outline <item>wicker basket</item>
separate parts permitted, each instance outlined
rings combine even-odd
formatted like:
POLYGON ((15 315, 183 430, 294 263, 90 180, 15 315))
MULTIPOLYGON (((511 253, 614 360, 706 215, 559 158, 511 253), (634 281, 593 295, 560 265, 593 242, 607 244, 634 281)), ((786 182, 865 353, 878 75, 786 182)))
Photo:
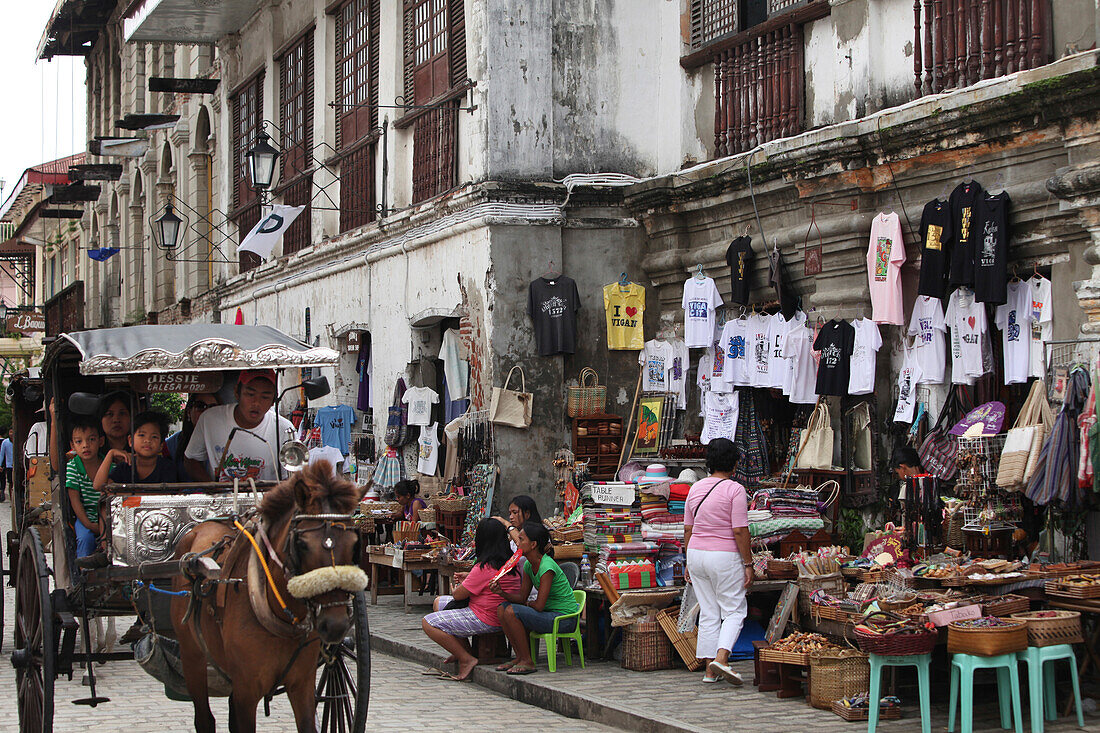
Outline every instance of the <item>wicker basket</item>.
POLYGON ((583 543, 568 543, 566 544, 553 545, 554 555, 554 560, 578 560, 582 558, 585 551, 585 547, 583 543))
POLYGON ((622 668, 637 671, 652 671, 673 668, 673 652, 671 643, 659 624, 655 622, 636 622, 623 628, 622 640, 622 668))
MULTIPOLYGON (((869 708, 865 707, 861 708, 846 707, 838 701, 834 701, 831 707, 832 711, 843 719, 850 722, 865 721, 869 719, 869 708)), ((879 716, 879 720, 896 720, 901 718, 901 709, 896 704, 888 707, 880 707, 879 716)))
POLYGON ((1014 613, 1011 618, 1025 620, 1027 624, 1028 645, 1038 647, 1080 643, 1083 641, 1080 613, 1075 611, 1057 610, 1053 611, 1014 613), (1056 614, 1056 616, 1040 616, 1040 614, 1056 614))
POLYGON ((802 653, 771 649, 770 647, 760 648, 759 655, 760 660, 772 663, 792 664, 802 666, 809 666, 809 653, 802 653))
POLYGON ((434 524, 436 523, 436 508, 428 508, 420 509, 418 513, 419 522, 434 524))
POLYGON ((918 602, 918 595, 914 593, 908 595, 895 598, 890 600, 880 599, 878 603, 879 608, 884 611, 899 611, 909 607, 918 602))
POLYGON ((970 654, 980 656, 996 656, 1025 650, 1028 645, 1028 622, 1020 619, 1007 619, 1014 623, 1010 626, 987 628, 964 628, 955 623, 948 624, 948 652, 970 654))
POLYGON ((549 531, 552 541, 556 543, 575 542, 582 541, 584 536, 584 530, 583 526, 573 526, 559 529, 550 529, 549 531))
POLYGON ((360 508, 363 513, 376 518, 381 514, 390 514, 403 509, 402 505, 398 502, 394 501, 370 501, 360 503, 360 508))
POLYGON ((798 602, 800 612, 807 615, 811 609, 811 595, 816 590, 822 590, 835 597, 843 597, 846 592, 847 587, 841 574, 837 572, 824 575, 808 576, 802 576, 798 578, 798 585, 800 590, 798 602))
POLYGON ((863 574, 865 569, 858 567, 842 567, 841 572, 842 576, 849 579, 859 579, 863 574))
POLYGON ((980 599, 983 614, 989 616, 1008 617, 1026 613, 1030 607, 1030 601, 1027 597, 1009 594, 1002 596, 992 596, 987 599, 980 599))
POLYGON ((937 631, 927 630, 911 633, 900 633, 888 635, 869 634, 856 629, 855 633, 858 644, 861 650, 866 653, 887 656, 899 656, 928 654, 934 649, 939 637, 937 631))
POLYGON ((392 533, 394 542, 406 542, 413 541, 419 538, 419 529, 403 530, 395 530, 392 533))
POLYGON ((672 606, 657 612, 656 617, 658 623, 681 658, 689 671, 697 671, 703 668, 703 660, 696 657, 697 639, 697 630, 693 630, 685 634, 679 632, 678 623, 680 606, 672 606))
POLYGON ((809 702, 813 707, 825 710, 831 709, 833 702, 840 699, 867 692, 869 688, 869 665, 867 655, 854 650, 844 649, 812 651, 809 655, 810 666, 809 679, 809 702))
POLYGON ((797 570, 794 563, 788 560, 769 559, 767 562, 767 574, 768 578, 777 580, 784 579, 797 579, 797 570))
POLYGON ((458 512, 468 510, 469 502, 469 497, 455 497, 443 498, 437 497, 431 501, 431 505, 440 511, 451 512, 458 512))

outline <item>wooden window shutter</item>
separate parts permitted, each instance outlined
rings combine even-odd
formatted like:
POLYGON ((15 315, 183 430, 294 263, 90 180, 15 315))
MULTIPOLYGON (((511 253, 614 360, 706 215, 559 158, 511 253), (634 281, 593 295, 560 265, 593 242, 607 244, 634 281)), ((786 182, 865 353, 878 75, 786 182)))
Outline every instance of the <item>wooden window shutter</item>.
POLYGON ((370 79, 369 102, 371 106, 370 113, 371 129, 378 127, 379 123, 379 91, 380 39, 380 0, 370 0, 369 32, 370 36, 369 55, 369 71, 370 79))
POLYGON ((242 175, 243 143, 241 136, 241 97, 238 93, 233 99, 231 106, 232 115, 233 165, 233 204, 235 210, 242 204, 240 193, 242 175))
POLYGON ((405 4, 403 16, 404 96, 404 104, 413 104, 414 95, 415 59, 415 10, 416 4, 415 0, 405 0, 405 4))
POLYGON ((452 88, 465 82, 468 76, 464 8, 464 0, 449 0, 450 4, 449 52, 450 56, 450 83, 452 88))

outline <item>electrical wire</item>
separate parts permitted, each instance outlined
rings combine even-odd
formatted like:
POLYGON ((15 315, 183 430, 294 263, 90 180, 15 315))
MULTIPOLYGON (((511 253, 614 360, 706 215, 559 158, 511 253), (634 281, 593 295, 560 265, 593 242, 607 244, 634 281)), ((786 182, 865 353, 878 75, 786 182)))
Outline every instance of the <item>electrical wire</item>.
POLYGON ((879 145, 882 150, 883 160, 886 165, 890 175, 891 183, 903 212, 909 232, 914 235, 919 233, 914 229, 908 216, 904 201, 894 175, 883 141, 881 130, 881 125, 882 117, 880 114, 876 119, 876 134, 879 139, 879 145))

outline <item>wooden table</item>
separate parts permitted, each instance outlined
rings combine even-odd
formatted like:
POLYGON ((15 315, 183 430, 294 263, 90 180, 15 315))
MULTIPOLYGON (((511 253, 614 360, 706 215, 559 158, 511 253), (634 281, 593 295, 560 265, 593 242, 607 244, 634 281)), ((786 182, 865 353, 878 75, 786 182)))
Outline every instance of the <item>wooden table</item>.
POLYGON ((425 560, 405 561, 400 551, 396 551, 393 555, 373 552, 369 553, 371 598, 371 604, 376 606, 378 595, 389 595, 404 594, 404 613, 409 613, 412 605, 422 605, 431 604, 434 600, 434 595, 429 597, 425 603, 413 588, 414 571, 420 571, 437 570, 437 563, 425 560), (392 568, 399 571, 403 578, 403 586, 380 589, 378 585, 378 567, 392 568))

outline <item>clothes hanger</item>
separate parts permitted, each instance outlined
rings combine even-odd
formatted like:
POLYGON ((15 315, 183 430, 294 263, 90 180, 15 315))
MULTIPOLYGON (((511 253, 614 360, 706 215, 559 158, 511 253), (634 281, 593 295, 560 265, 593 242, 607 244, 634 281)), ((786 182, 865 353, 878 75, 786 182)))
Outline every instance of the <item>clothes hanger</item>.
POLYGON ((695 272, 694 276, 696 280, 700 281, 704 280, 706 276, 703 267, 702 263, 697 263, 695 272))
POLYGON ((623 270, 618 281, 619 286, 624 288, 630 285, 630 282, 628 278, 627 273, 623 270))
POLYGON ((540 276, 543 278, 549 280, 554 280, 561 277, 562 272, 554 270, 554 262, 552 259, 548 261, 548 269, 540 276))
POLYGON ((1010 278, 1010 282, 1019 282, 1020 278, 1017 271, 1017 266, 1014 264, 1012 267, 1012 277, 1010 278))

